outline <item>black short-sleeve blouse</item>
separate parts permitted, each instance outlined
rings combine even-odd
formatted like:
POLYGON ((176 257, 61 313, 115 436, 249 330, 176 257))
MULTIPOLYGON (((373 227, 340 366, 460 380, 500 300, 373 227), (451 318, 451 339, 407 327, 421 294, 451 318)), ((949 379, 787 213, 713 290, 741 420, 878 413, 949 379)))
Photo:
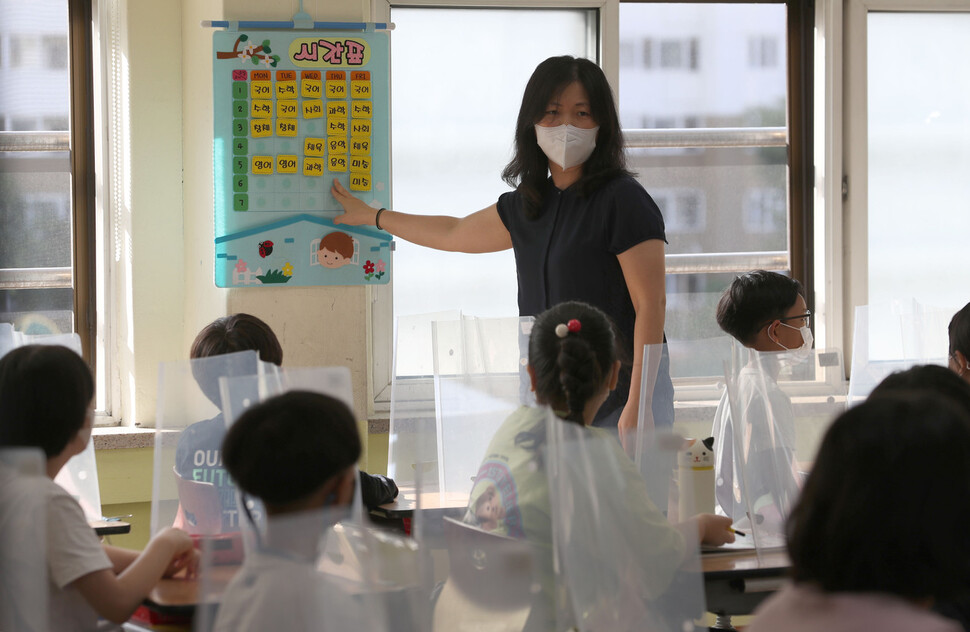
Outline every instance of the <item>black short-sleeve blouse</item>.
MULTIPOLYGON (((521 195, 516 191, 500 195, 497 206, 499 216, 511 235, 517 271, 519 312, 521 316, 536 315, 561 302, 573 300, 586 302, 600 309, 613 319, 620 337, 621 348, 632 354, 635 312, 617 256, 635 245, 651 239, 666 240, 662 213, 643 187, 633 177, 623 176, 614 179, 585 198, 572 187, 560 192, 549 180, 539 216, 533 220, 526 219, 522 207, 521 195)), ((600 412, 613 410, 626 401, 629 389, 629 358, 625 358, 626 369, 621 372, 620 383, 600 412)))

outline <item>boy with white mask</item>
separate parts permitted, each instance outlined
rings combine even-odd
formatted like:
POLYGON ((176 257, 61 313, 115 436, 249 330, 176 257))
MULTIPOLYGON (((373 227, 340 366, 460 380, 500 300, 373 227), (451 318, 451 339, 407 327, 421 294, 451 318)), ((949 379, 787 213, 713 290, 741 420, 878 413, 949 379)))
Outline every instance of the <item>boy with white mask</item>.
POLYGON ((795 443, 794 416, 790 400, 777 384, 777 376, 783 365, 801 362, 811 354, 813 338, 809 325, 810 316, 799 281, 774 272, 756 270, 736 277, 718 303, 716 317, 719 326, 751 351, 747 363, 737 375, 738 413, 742 419, 733 420, 727 391, 723 394, 715 415, 712 434, 715 438, 716 512, 742 521, 749 512, 740 467, 756 474, 748 479, 773 481, 771 485, 746 491, 761 519, 775 520, 779 527, 793 504, 801 483, 794 459, 795 443), (745 450, 743 456, 735 453, 735 429, 741 433, 745 450))

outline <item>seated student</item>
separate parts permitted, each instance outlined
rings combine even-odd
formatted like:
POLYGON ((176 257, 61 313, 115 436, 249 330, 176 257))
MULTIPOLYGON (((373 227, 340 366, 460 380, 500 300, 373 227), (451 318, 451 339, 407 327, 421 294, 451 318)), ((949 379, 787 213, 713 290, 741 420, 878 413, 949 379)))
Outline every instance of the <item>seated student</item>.
MULTIPOLYGON (((945 397, 957 404, 970 415, 970 384, 953 371, 938 365, 918 365, 908 369, 892 373, 876 386, 869 395, 869 400, 887 396, 894 396, 904 392, 931 394, 937 397, 945 397)), ((952 599, 934 602, 933 611, 960 622, 964 630, 970 632, 970 586, 966 586, 960 594, 955 594, 952 599)))
MULTIPOLYGON (((761 481, 775 480, 775 485, 747 491, 761 520, 768 517, 780 532, 785 513, 791 508, 799 488, 799 476, 794 464, 795 438, 794 416, 788 396, 779 388, 775 378, 782 365, 799 361, 801 355, 810 353, 813 340, 808 324, 809 314, 799 281, 777 273, 757 270, 736 277, 717 305, 716 319, 720 327, 746 347, 756 352, 777 354, 755 356, 740 370, 737 383, 739 409, 745 429, 745 466, 761 481)), ((715 493, 718 512, 742 522, 748 510, 740 472, 736 471, 735 437, 728 394, 725 390, 716 411, 712 432, 714 438, 716 487, 715 493)))
MULTIPOLYGON (((473 486, 464 522, 502 535, 529 540, 535 548, 538 577, 543 585, 543 593, 537 597, 530 615, 529 629, 545 629, 552 602, 552 535, 550 489, 546 471, 537 465, 541 462, 540 450, 545 442, 546 407, 551 408, 563 423, 589 427, 599 407, 616 385, 619 368, 612 325, 606 315, 594 307, 580 302, 565 302, 545 311, 536 318, 529 341, 529 362, 527 368, 540 408, 521 407, 508 417, 491 440, 473 486)), ((612 460, 625 472, 623 479, 631 484, 627 495, 636 498, 628 506, 643 535, 643 547, 638 549, 646 565, 662 558, 683 558, 685 546, 681 533, 671 525, 650 500, 644 481, 617 441, 610 440, 606 443, 613 448, 612 460)), ((704 544, 718 545, 733 541, 729 518, 701 514, 692 520, 704 544)), ((606 430, 591 427, 587 429, 593 436, 610 437, 606 430)))
POLYGON ((184 569, 194 574, 198 558, 189 536, 180 530, 167 528, 158 533, 141 553, 102 544, 87 521, 78 502, 52 480, 70 458, 85 449, 92 431, 94 384, 90 371, 82 359, 70 349, 61 346, 27 345, 11 351, 0 360, 0 447, 34 447, 42 449, 46 457, 47 557, 50 576, 50 629, 58 631, 91 630, 97 628, 99 615, 118 624, 126 621, 161 577, 169 577, 184 569))
POLYGON ((954 371, 965 380, 970 382, 970 302, 952 317, 948 327, 949 345, 949 368, 954 371))
MULTIPOLYGON (((232 480, 226 473, 221 454, 221 446, 226 430, 224 418, 221 413, 211 419, 192 424, 181 433, 176 451, 175 467, 178 474, 184 478, 214 483, 219 491, 222 502, 223 532, 238 531, 240 516, 236 506, 236 498, 232 480)), ((281 366, 284 352, 273 330, 263 320, 248 314, 240 313, 217 319, 202 329, 193 342, 190 352, 190 359, 205 358, 241 351, 256 350, 261 361, 281 366)), ((398 494, 396 483, 387 477, 359 472, 363 503, 369 508, 392 501, 398 494)), ((221 400, 218 390, 218 376, 195 376, 208 398, 221 409, 221 400)))
POLYGON ((749 632, 785 632, 877 630, 884 632, 958 632, 960 625, 929 610, 933 605, 962 595, 970 584, 970 557, 964 554, 970 545, 970 465, 970 416, 948 398, 910 391, 873 397, 841 415, 826 432, 813 467, 787 525, 788 545, 793 581, 759 607, 749 632))
POLYGON ((215 631, 284 630, 293 631, 343 628, 327 621, 335 615, 318 601, 328 595, 321 584, 323 577, 315 568, 321 535, 339 509, 350 506, 354 495, 355 464, 361 453, 361 444, 353 414, 343 403, 326 395, 302 391, 291 391, 262 402, 243 413, 227 432, 222 446, 224 464, 242 492, 262 500, 267 513, 267 529, 258 550, 247 555, 242 568, 235 576, 224 593, 215 624, 215 631))

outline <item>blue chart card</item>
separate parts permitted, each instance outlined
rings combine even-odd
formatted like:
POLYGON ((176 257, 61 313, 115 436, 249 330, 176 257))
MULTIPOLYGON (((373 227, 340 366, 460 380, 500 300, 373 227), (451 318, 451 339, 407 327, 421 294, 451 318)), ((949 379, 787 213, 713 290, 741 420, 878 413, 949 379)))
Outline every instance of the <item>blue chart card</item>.
POLYGON ((388 283, 390 276, 391 235, 368 227, 333 226, 331 219, 342 211, 329 191, 334 179, 375 208, 389 207, 389 50, 386 32, 252 31, 220 31, 213 34, 215 281, 218 287, 253 287, 267 284, 297 286, 388 283))

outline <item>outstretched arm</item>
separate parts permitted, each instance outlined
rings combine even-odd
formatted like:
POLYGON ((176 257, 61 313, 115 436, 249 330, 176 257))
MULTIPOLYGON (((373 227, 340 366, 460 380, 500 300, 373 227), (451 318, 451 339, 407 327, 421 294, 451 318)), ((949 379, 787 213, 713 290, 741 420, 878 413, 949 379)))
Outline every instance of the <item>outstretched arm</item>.
POLYGON ((190 576, 197 571, 198 555, 189 536, 181 530, 168 527, 150 541, 144 551, 128 564, 114 551, 108 554, 116 566, 125 565, 125 570, 116 576, 114 569, 106 569, 90 573, 79 578, 72 583, 88 603, 100 616, 119 624, 127 620, 160 578, 171 576, 185 568, 190 576))
MULTIPOLYGON (((472 253, 494 252, 512 248, 511 236, 498 214, 495 204, 463 218, 447 216, 434 216, 416 215, 386 210, 380 215, 381 228, 409 242, 439 250, 472 253)), ((349 192, 335 179, 331 192, 345 212, 334 218, 334 223, 339 224, 376 226, 377 211, 349 192)))

